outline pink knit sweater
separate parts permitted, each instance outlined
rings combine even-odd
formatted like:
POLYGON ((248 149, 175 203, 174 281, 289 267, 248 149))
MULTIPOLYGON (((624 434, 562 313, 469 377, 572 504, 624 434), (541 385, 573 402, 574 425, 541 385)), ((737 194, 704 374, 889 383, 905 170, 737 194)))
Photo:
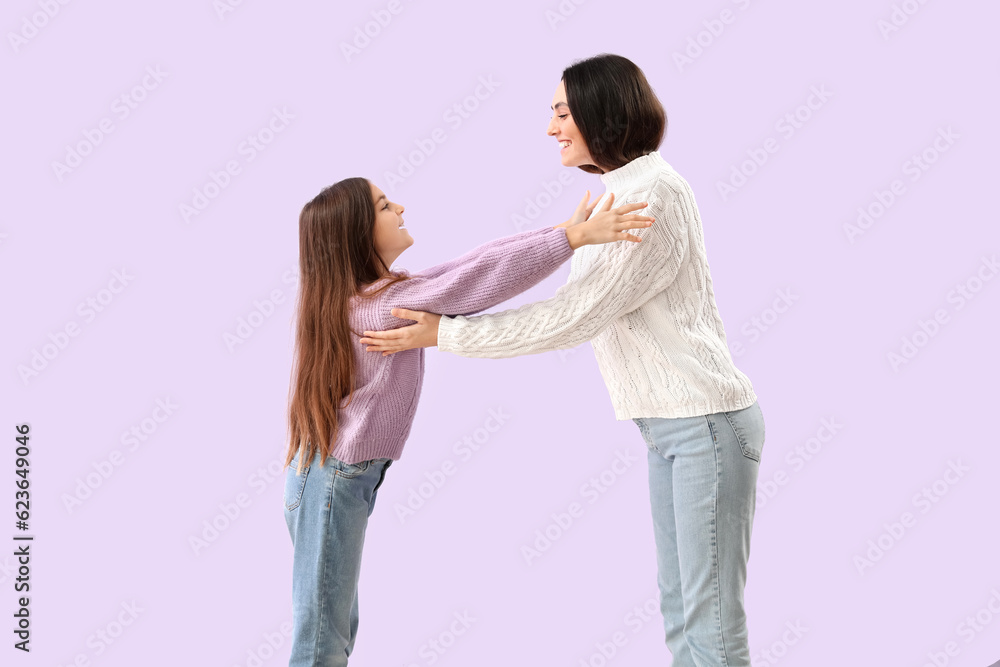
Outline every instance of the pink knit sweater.
MULTIPOLYGON (((399 307, 449 315, 470 315, 494 306, 528 289, 553 273, 556 268, 573 254, 563 228, 545 227, 490 241, 457 258, 435 266, 391 286, 379 295, 371 298, 353 297, 350 318, 357 372, 355 389, 350 403, 339 411, 339 430, 332 455, 348 464, 384 457, 398 460, 410 430, 420 396, 424 367, 424 348, 416 348, 386 356, 368 351, 358 342, 365 330, 381 330, 402 327, 413 322, 391 316, 391 309, 399 307)), ((380 280, 369 289, 382 285, 380 280)))

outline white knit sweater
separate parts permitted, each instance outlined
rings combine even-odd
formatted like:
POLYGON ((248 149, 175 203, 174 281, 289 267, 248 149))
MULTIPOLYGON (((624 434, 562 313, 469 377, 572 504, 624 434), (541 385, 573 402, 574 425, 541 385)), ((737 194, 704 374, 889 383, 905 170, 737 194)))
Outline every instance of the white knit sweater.
POLYGON ((581 247, 573 255, 568 281, 549 299, 505 311, 471 317, 442 317, 438 333, 438 349, 469 357, 502 358, 570 348, 590 340, 618 420, 655 417, 688 417, 747 408, 757 400, 750 380, 734 366, 714 297, 699 213, 689 184, 655 151, 600 176, 607 189, 601 200, 613 191, 616 205, 646 201, 649 207, 638 212, 655 217, 652 227, 629 230, 643 239, 640 243, 622 242, 581 247))

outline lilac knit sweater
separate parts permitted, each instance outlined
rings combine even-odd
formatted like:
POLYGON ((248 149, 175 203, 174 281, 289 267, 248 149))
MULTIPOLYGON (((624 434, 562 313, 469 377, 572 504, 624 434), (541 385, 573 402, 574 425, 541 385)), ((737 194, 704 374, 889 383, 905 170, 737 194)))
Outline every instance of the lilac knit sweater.
POLYGON ((413 323, 392 316, 390 310, 398 307, 450 315, 473 314, 496 305, 528 289, 553 273, 556 268, 573 254, 563 228, 543 227, 488 242, 457 258, 435 266, 389 287, 378 296, 370 298, 352 297, 350 319, 357 372, 355 388, 351 402, 339 412, 339 430, 332 454, 346 464, 385 457, 398 461, 409 433, 419 400, 424 370, 424 348, 412 349, 386 356, 365 350, 359 341, 365 330, 381 330, 401 327, 413 323))

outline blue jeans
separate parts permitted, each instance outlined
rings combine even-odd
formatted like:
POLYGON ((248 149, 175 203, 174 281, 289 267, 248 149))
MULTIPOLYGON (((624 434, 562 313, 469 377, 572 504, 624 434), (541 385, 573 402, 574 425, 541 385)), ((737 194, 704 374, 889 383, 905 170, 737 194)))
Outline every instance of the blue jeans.
POLYGON ((650 497, 657 554, 658 583, 667 645, 673 657, 673 667, 750 667, 750 658, 744 599, 759 462, 764 441, 764 420, 757 402, 744 409, 687 418, 634 418, 648 447, 650 497))
POLYGON ((292 589, 293 605, 293 630, 290 667, 345 667, 354 646, 358 624, 358 588, 362 551, 368 520, 374 508, 377 492, 392 461, 386 457, 349 465, 330 456, 322 467, 318 452, 311 464, 297 475, 298 454, 286 470, 284 493, 284 513, 294 549, 292 589))

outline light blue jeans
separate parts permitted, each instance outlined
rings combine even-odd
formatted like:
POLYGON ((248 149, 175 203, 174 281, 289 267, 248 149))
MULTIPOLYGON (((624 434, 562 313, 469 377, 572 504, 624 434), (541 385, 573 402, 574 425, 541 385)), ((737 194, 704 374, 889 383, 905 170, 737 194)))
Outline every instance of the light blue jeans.
POLYGON ((294 549, 292 589, 293 605, 293 628, 290 667, 345 667, 355 644, 358 623, 358 586, 363 546, 368 520, 374 508, 377 492, 392 461, 384 457, 351 465, 329 456, 322 467, 318 452, 312 463, 297 475, 298 454, 286 470, 284 493, 284 513, 294 549))
POLYGON ((673 657, 672 667, 747 667, 751 665, 743 597, 749 556, 758 469, 764 441, 764 419, 757 402, 744 409, 687 418, 634 418, 648 447, 650 497, 657 554, 658 583, 667 645, 673 657))

